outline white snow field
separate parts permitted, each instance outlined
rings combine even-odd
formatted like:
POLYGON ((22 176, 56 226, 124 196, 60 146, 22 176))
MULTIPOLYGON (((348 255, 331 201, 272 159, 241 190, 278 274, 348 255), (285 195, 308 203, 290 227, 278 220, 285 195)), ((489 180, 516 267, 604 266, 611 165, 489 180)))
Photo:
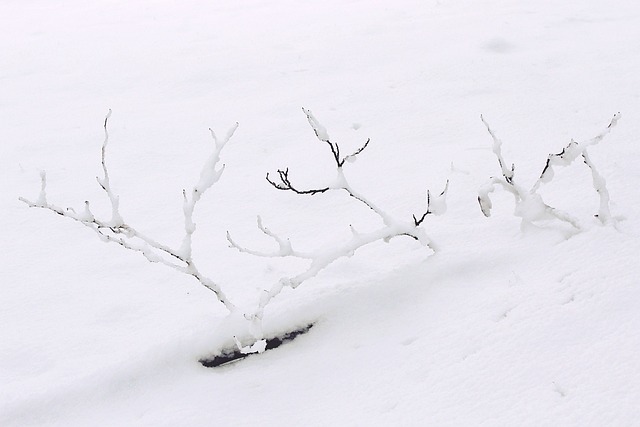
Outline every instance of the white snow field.
POLYGON ((0 426, 640 426, 640 5, 637 1, 463 0, 330 1, 256 0, 239 1, 3 0, 0 4, 0 259, 0 426), (351 186, 397 221, 411 222, 426 210, 426 189, 438 195, 449 179, 446 214, 427 217, 420 227, 435 244, 435 252, 406 235, 372 243, 336 261, 294 290, 286 288, 265 307, 264 334, 277 335, 314 322, 311 331, 280 347, 218 368, 204 368, 197 360, 220 351, 244 325, 194 278, 111 243, 103 243, 83 224, 19 201, 39 199, 41 169, 47 171, 47 202, 81 213, 87 199, 95 216, 110 219, 110 202, 96 181, 103 173, 100 159, 105 115, 111 109, 107 160, 110 183, 125 222, 163 244, 179 248, 185 231, 182 189, 192 190, 213 147, 209 127, 222 137, 237 121, 240 125, 220 155, 225 172, 194 208, 193 261, 247 314, 281 277, 292 277, 309 267, 306 259, 257 257, 228 247, 227 230, 238 244, 260 252, 278 250, 277 244, 256 227, 256 218, 300 251, 334 250, 358 233, 369 233, 383 226, 379 216, 342 190, 307 196, 274 189, 264 178, 288 167, 292 183, 302 190, 330 186, 337 170, 328 145, 317 140, 302 109, 309 108, 346 155, 371 138, 370 145, 343 169, 351 186), (491 176, 503 179, 483 117, 500 141, 506 170, 515 163, 514 182, 529 190, 537 181, 550 153, 558 153, 572 141, 587 142, 604 131, 618 111, 622 118, 587 155, 607 184, 612 218, 596 218, 600 204, 589 169, 579 157, 538 189, 545 202, 577 219, 580 228, 555 218, 524 226, 514 212, 514 197, 500 183, 491 195, 491 217, 484 217, 476 197, 491 176))

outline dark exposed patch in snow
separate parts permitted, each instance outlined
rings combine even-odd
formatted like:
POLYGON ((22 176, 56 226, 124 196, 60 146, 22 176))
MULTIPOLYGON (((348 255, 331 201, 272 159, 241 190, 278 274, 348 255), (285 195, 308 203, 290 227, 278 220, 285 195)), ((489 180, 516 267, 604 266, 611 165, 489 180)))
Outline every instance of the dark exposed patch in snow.
MULTIPOLYGON (((199 361, 204 367, 219 367, 244 358, 254 353, 243 353, 237 348, 223 349, 220 354, 214 356, 201 359, 199 361)), ((308 332, 314 325, 310 324, 305 327, 288 332, 278 336, 266 339, 266 346, 265 351, 277 348, 284 344, 293 340, 299 336, 308 332)))

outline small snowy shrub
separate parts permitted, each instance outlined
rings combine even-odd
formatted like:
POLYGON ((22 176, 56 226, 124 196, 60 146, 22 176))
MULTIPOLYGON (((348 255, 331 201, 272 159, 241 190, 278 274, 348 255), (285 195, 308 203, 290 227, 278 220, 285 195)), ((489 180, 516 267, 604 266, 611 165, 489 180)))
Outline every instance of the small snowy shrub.
POLYGON ((479 189, 478 201, 482 212, 486 217, 490 216, 492 205, 489 194, 495 190, 496 185, 500 185, 506 190, 513 194, 515 201, 515 215, 521 218, 523 228, 530 225, 539 220, 556 219, 568 223, 577 230, 581 228, 578 220, 569 214, 547 205, 537 191, 541 185, 549 182, 554 178, 554 166, 570 166, 578 157, 582 157, 584 163, 590 168, 593 181, 593 186, 599 196, 600 202, 597 218, 604 224, 608 223, 611 219, 609 204, 609 195, 604 178, 599 173, 587 153, 587 148, 598 143, 614 128, 621 116, 618 112, 613 117, 606 129, 593 138, 581 143, 572 140, 560 153, 549 155, 540 176, 531 189, 527 190, 514 182, 515 166, 507 167, 502 155, 501 149, 502 143, 482 115, 481 118, 493 140, 492 150, 496 156, 501 170, 502 177, 493 177, 479 189))
POLYGON ((193 218, 195 207, 202 197, 221 177, 225 166, 218 167, 221 151, 233 135, 239 124, 234 125, 222 140, 210 129, 214 143, 213 152, 203 166, 198 183, 188 191, 183 189, 184 234, 180 247, 172 247, 142 233, 134 226, 125 221, 120 211, 119 198, 111 188, 106 156, 109 141, 108 124, 111 113, 110 109, 104 121, 104 139, 101 150, 102 177, 96 179, 109 201, 111 209, 110 217, 100 218, 91 209, 90 203, 86 201, 82 210, 60 207, 48 201, 46 189, 47 181, 45 172, 41 171, 41 188, 38 198, 34 201, 22 197, 19 199, 30 207, 46 209, 80 224, 95 232, 102 241, 117 244, 128 250, 142 254, 149 262, 162 264, 193 277, 203 286, 214 293, 219 301, 228 309, 232 333, 242 333, 241 340, 233 336, 237 350, 224 350, 220 356, 202 361, 205 366, 217 366, 217 358, 225 363, 251 353, 264 351, 305 332, 310 326, 301 330, 291 331, 283 336, 264 340, 262 321, 264 311, 269 302, 281 292, 285 286, 295 288, 308 279, 313 277, 336 260, 353 254, 358 248, 379 240, 388 241, 397 236, 408 236, 426 246, 432 247, 432 243, 421 226, 428 215, 438 215, 445 212, 448 183, 440 194, 434 198, 427 190, 427 206, 425 212, 409 221, 400 221, 387 214, 349 184, 343 169, 347 161, 351 162, 369 145, 369 139, 362 147, 351 154, 343 156, 337 143, 331 141, 326 130, 309 111, 303 109, 318 140, 328 145, 336 165, 336 176, 332 184, 324 188, 300 190, 291 183, 288 169, 277 171, 277 179, 273 180, 267 173, 267 181, 276 189, 294 192, 303 195, 312 195, 332 191, 344 191, 355 200, 365 205, 381 218, 383 225, 378 230, 361 234, 351 227, 352 238, 347 243, 312 252, 302 252, 294 249, 288 239, 283 239, 265 227, 258 216, 258 227, 266 235, 273 238, 278 245, 278 249, 272 253, 263 253, 242 247, 226 233, 231 246, 243 252, 266 257, 295 257, 309 260, 309 267, 303 272, 292 277, 283 278, 262 295, 253 310, 242 310, 232 303, 218 283, 201 273, 192 256, 192 238, 196 228, 193 218), (245 329, 251 329, 250 336, 246 336, 245 329), (238 324, 236 320, 241 320, 244 326, 238 324))
POLYGON ((325 187, 309 189, 300 189, 292 183, 288 168, 277 170, 277 178, 272 178, 268 173, 266 179, 275 189, 293 192, 300 195, 314 195, 332 191, 343 191, 356 201, 363 204, 379 216, 383 225, 377 230, 362 234, 351 227, 351 237, 348 242, 312 252, 305 252, 294 249, 289 239, 281 237, 264 226, 260 217, 258 217, 258 229, 277 243, 278 249, 271 252, 256 251, 240 245, 227 232, 227 237, 231 245, 242 252, 262 257, 292 257, 309 260, 308 268, 299 274, 281 279, 262 295, 257 310, 251 317, 259 329, 265 308, 269 302, 281 292, 285 287, 296 288, 307 280, 314 277, 321 271, 340 258, 352 256, 357 249, 377 241, 386 241, 399 236, 407 236, 433 249, 433 244, 421 226, 428 215, 440 215, 446 211, 446 196, 448 188, 448 181, 440 195, 433 197, 427 190, 426 210, 418 217, 414 215, 411 221, 402 221, 391 216, 358 191, 349 183, 344 171, 345 163, 354 161, 368 146, 370 139, 353 153, 343 156, 339 145, 331 140, 326 129, 309 110, 302 108, 318 141, 328 146, 336 168, 336 174, 331 184, 325 187))

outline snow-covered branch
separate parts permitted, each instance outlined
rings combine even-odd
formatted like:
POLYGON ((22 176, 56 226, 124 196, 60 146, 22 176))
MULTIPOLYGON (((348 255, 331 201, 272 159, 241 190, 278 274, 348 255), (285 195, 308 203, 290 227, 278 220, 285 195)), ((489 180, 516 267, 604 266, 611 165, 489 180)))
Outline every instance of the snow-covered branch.
POLYGON ((584 162, 592 171, 593 186, 600 198, 600 206, 597 216, 603 224, 611 219, 609 207, 609 195, 604 178, 600 175, 589 157, 587 149, 601 141, 616 125, 621 116, 620 113, 616 113, 606 128, 596 136, 584 142, 580 143, 573 140, 559 153, 549 155, 540 176, 529 191, 514 182, 515 167, 507 168, 501 152, 502 143, 482 115, 481 118, 493 140, 492 150, 496 156, 501 170, 502 177, 493 177, 479 189, 478 200, 482 213, 489 218, 492 206, 489 194, 494 191, 497 185, 512 193, 515 199, 515 215, 522 218, 522 225, 531 224, 536 221, 554 218, 570 224, 577 229, 581 229, 578 220, 567 213, 547 205, 538 193, 541 185, 549 182, 554 178, 554 166, 570 166, 578 157, 582 157, 584 162))
POLYGON ((293 257, 308 260, 310 265, 299 274, 281 279, 262 294, 255 312, 251 317, 260 326, 264 310, 268 303, 286 287, 295 288, 307 280, 314 277, 321 271, 340 258, 352 256, 357 249, 380 240, 387 242, 394 237, 407 236, 434 250, 433 244, 421 226, 428 215, 440 215, 446 211, 446 196, 448 189, 448 182, 443 191, 436 197, 432 197, 430 192, 427 192, 427 206, 425 212, 418 218, 414 214, 411 221, 404 221, 394 218, 357 190, 350 184, 344 172, 344 166, 347 161, 354 161, 358 155, 362 153, 369 144, 369 140, 352 154, 342 157, 339 144, 332 141, 326 129, 310 111, 303 108, 308 121, 318 140, 328 145, 336 165, 336 175, 330 185, 314 189, 301 190, 291 182, 288 168, 278 170, 278 180, 273 180, 267 173, 267 181, 278 190, 290 191, 303 195, 313 195, 330 191, 343 191, 378 215, 383 225, 376 231, 361 233, 351 227, 351 238, 344 243, 310 252, 302 252, 294 249, 289 239, 280 236, 264 226, 262 220, 258 217, 258 228, 266 235, 275 241, 278 246, 277 250, 271 252, 257 251, 238 244, 227 232, 228 239, 232 247, 242 252, 263 257, 293 257))
POLYGON ((241 252, 261 257, 281 257, 294 256, 294 257, 311 259, 314 255, 294 250, 289 239, 281 237, 271 231, 263 225, 262 219, 259 215, 257 218, 257 226, 262 233, 271 238, 278 244, 278 250, 270 252, 257 251, 243 247, 235 242, 227 230, 227 239, 232 247, 241 252))
POLYGON ((196 205, 204 193, 220 179, 224 166, 218 168, 221 150, 233 135, 238 125, 237 122, 220 141, 211 129, 211 134, 214 141, 214 151, 202 168, 199 182, 189 192, 183 190, 184 229, 185 233, 181 246, 176 249, 155 240, 138 231, 135 227, 126 223, 119 211, 119 198, 112 189, 106 159, 107 148, 109 143, 108 122, 111 115, 110 109, 104 120, 104 139, 101 150, 101 161, 103 176, 96 178, 100 186, 105 192, 111 204, 111 216, 108 220, 97 218, 91 210, 89 201, 85 201, 83 211, 79 214, 72 208, 64 208, 48 202, 46 191, 47 180, 45 171, 41 171, 41 189, 36 202, 22 197, 19 199, 31 207, 46 209, 73 220, 94 231, 102 241, 115 243, 129 250, 141 253, 149 262, 160 263, 196 278, 200 284, 215 293, 216 297, 231 313, 236 309, 217 283, 202 274, 197 267, 192 256, 192 237, 197 225, 193 222, 193 213, 196 205))

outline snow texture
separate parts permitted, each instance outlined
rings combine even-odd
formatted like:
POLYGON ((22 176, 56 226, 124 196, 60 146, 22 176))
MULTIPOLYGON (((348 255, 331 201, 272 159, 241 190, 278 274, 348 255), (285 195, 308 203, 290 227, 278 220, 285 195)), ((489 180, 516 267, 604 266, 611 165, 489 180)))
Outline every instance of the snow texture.
POLYGON ((635 426, 640 418, 640 269, 640 179, 638 137, 640 133, 640 5, 630 0, 616 2, 483 0, 306 2, 279 0, 233 2, 7 1, 0 4, 0 199, 3 231, 0 249, 0 426, 328 426, 512 426, 635 426), (313 325, 312 329, 289 343, 219 368, 205 368, 197 361, 226 348, 259 351, 258 332, 270 337, 313 325), (529 195, 518 213, 534 225, 521 228, 510 198, 515 196, 506 176, 529 195), (282 165, 295 189, 328 189, 314 195, 275 190, 264 176, 280 184, 282 165), (436 252, 413 238, 391 234, 418 229, 438 244, 436 252), (246 318, 267 299, 260 331, 246 318), (492 216, 486 219, 478 208, 478 189, 492 176, 481 201, 492 216), (232 139, 208 133, 239 122, 232 139), (227 231, 237 245, 271 257, 250 255, 229 247, 227 231), (617 110, 623 115, 613 130, 606 123, 617 110), (490 139, 480 114, 503 143, 490 139), (548 157, 568 146, 569 158, 548 157), (220 304, 216 286, 233 305, 220 304), (554 174, 540 174, 547 158, 554 174))

